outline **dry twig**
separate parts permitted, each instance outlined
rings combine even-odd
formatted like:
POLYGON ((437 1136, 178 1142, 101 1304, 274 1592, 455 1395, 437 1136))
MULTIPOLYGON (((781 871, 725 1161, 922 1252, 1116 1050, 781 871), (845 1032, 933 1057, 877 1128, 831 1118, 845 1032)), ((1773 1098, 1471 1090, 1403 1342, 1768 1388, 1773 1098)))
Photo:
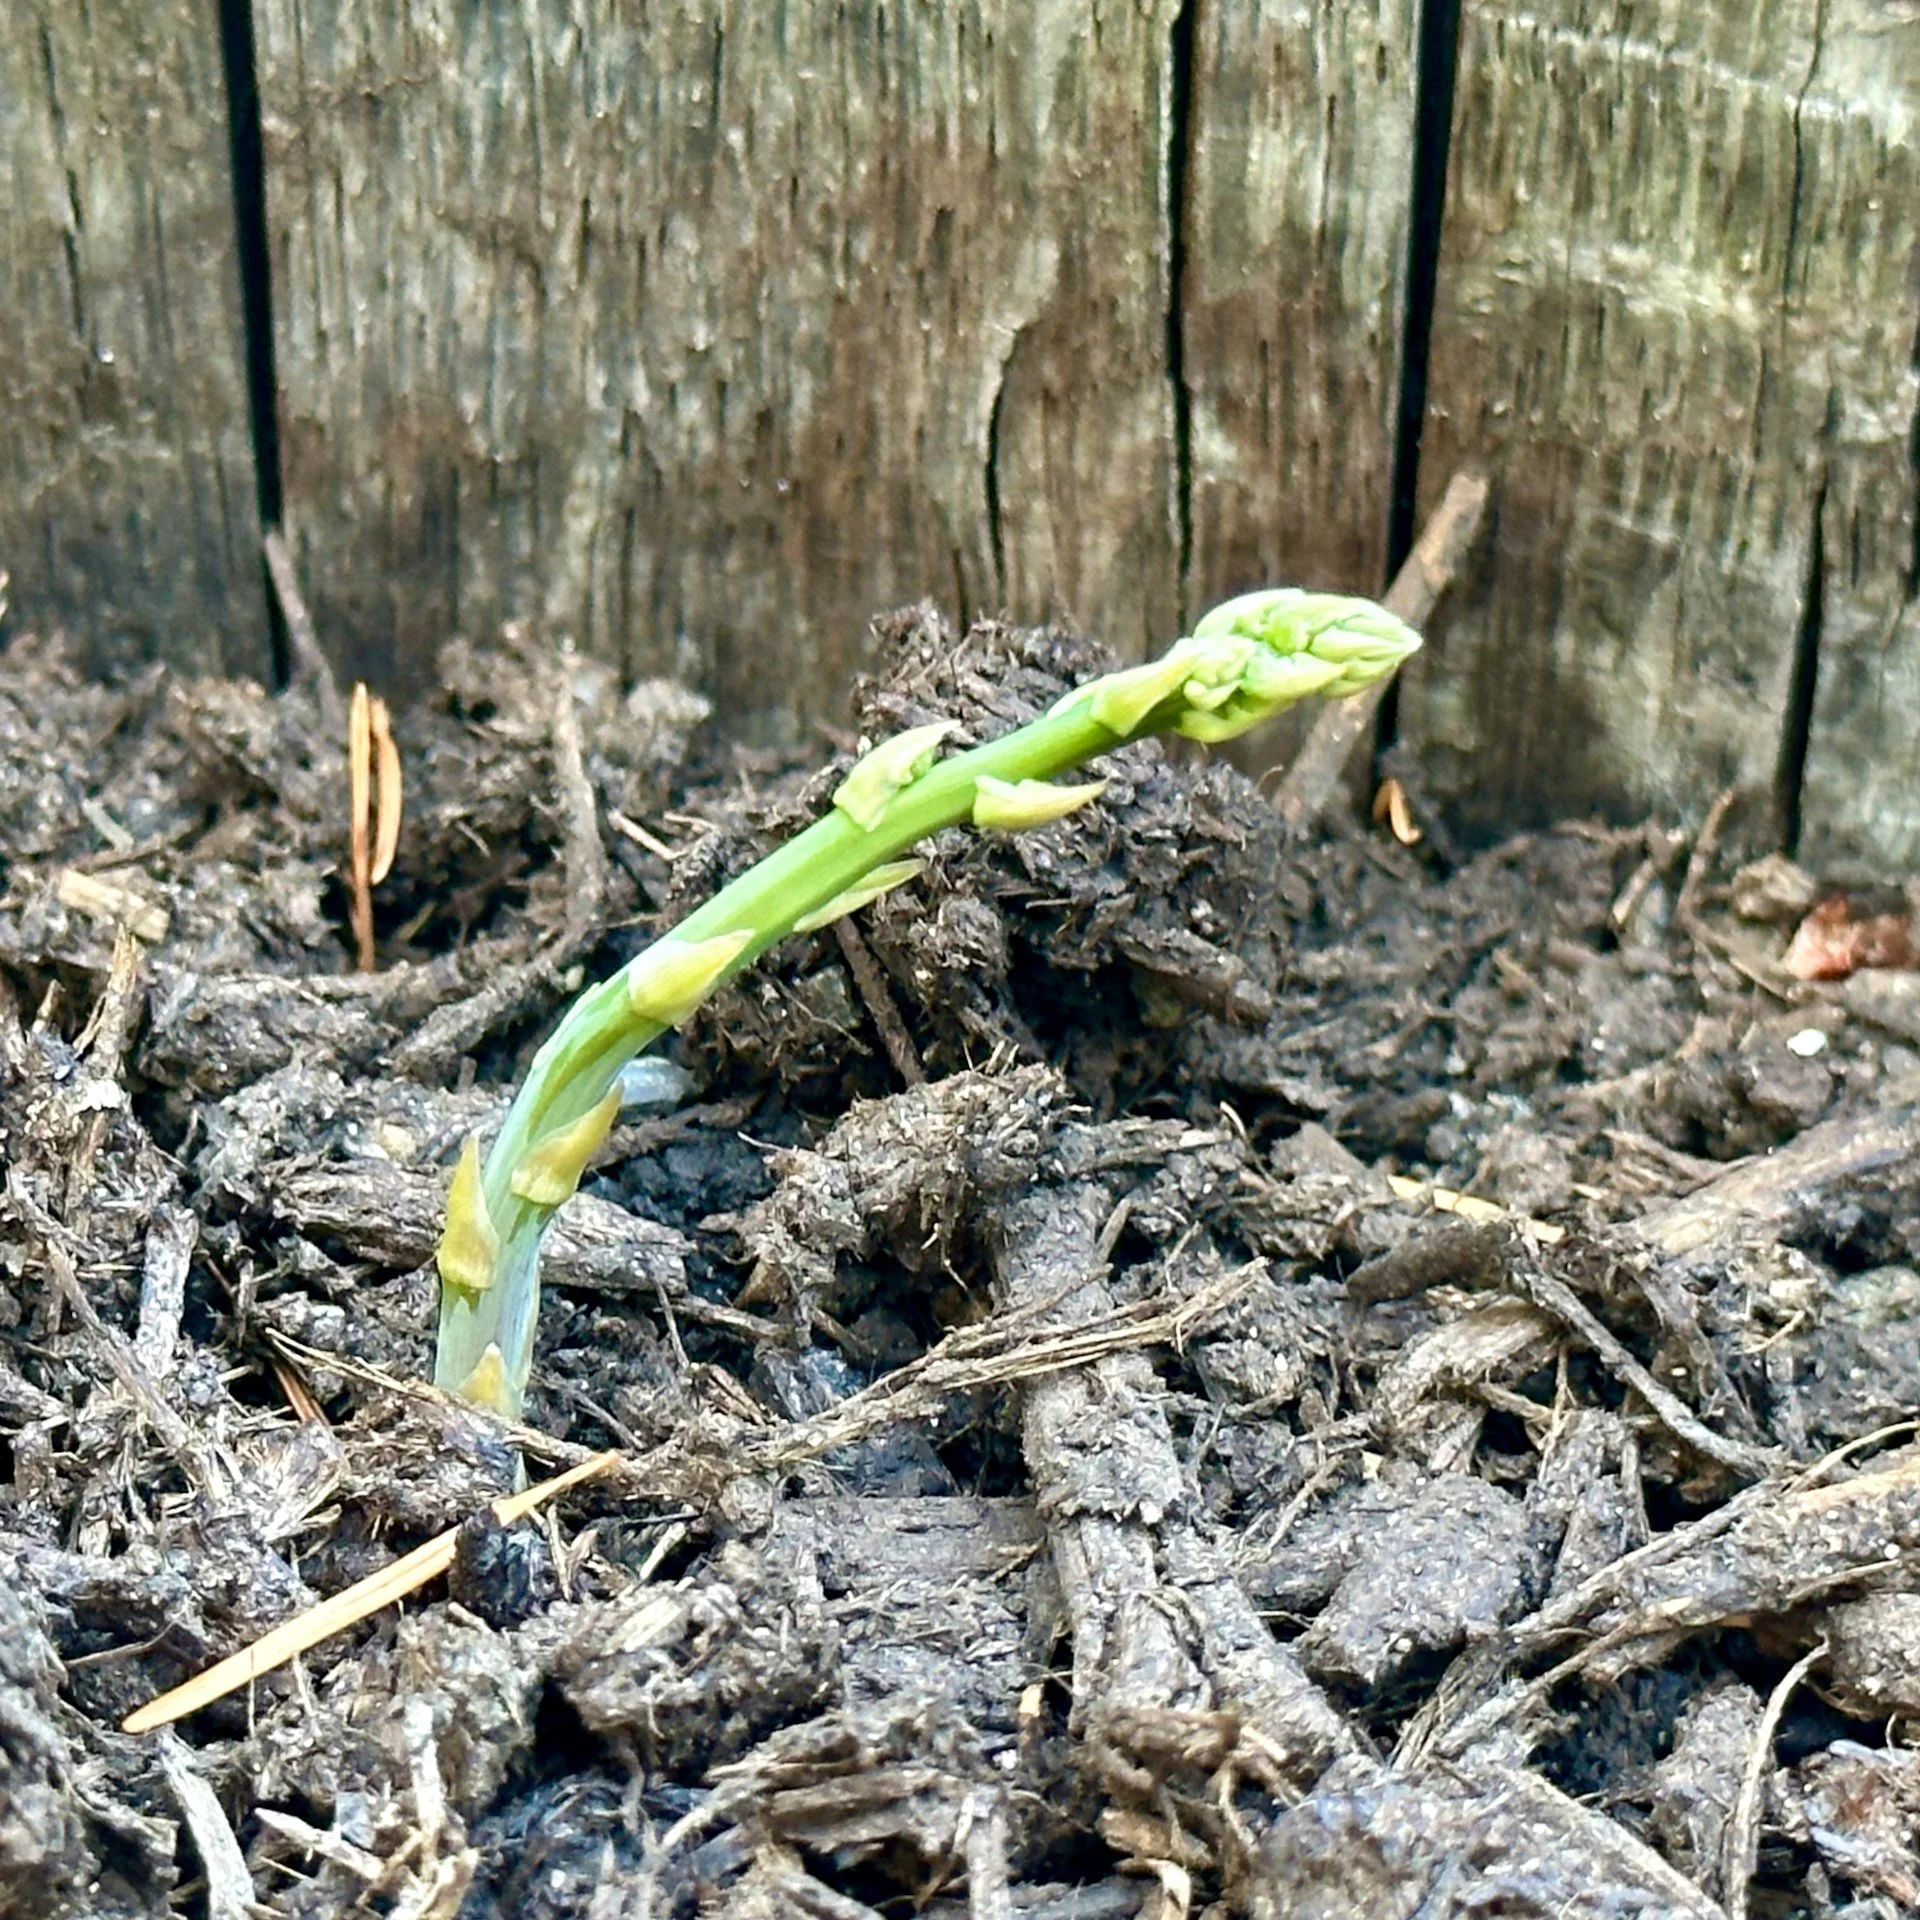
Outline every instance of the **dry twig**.
MULTIPOLYGON (((1382 603, 1389 611, 1416 628, 1424 623, 1462 565, 1478 533, 1488 496, 1488 483, 1482 475, 1464 471, 1454 476, 1382 603)), ((1359 742, 1369 731, 1387 685, 1383 682, 1323 708, 1275 795, 1275 807, 1288 831, 1303 834, 1319 820, 1336 791, 1359 742)))
POLYGON ((205 1879, 204 1899, 210 1920, 246 1920, 258 1910, 256 1889, 237 1838, 215 1791, 199 1772, 187 1748, 170 1734, 161 1741, 161 1767, 201 1858, 205 1879))
POLYGON ((292 657, 293 683, 310 687, 319 706, 322 726, 335 738, 347 720, 330 665, 319 644, 314 624, 299 588, 290 552, 279 528, 273 528, 264 535, 263 549, 268 571, 286 624, 292 657))
POLYGON ((1741 788, 1734 786, 1722 791, 1711 805, 1689 855, 1674 910, 1675 924, 1689 932, 1697 931, 1699 901, 1728 816, 1741 794, 1741 788))
POLYGON ((168 908, 151 902, 141 893, 118 882, 100 879, 78 862, 62 871, 55 890, 60 904, 71 910, 124 926, 139 940, 156 945, 165 939, 172 921, 168 908))
POLYGON ((926 1075, 888 984, 865 941, 849 917, 836 921, 832 929, 846 964, 894 1068, 904 1085, 911 1087, 925 1084, 926 1075))
POLYGON ((586 772, 576 713, 570 655, 564 656, 555 701, 551 734, 555 776, 563 814, 563 859, 567 881, 566 924, 569 935, 581 938, 594 928, 604 903, 608 884, 608 869, 600 832, 595 794, 586 772))
POLYGON ((1389 1174, 1386 1179, 1396 1198, 1408 1201, 1427 1201, 1436 1212, 1450 1213, 1478 1225, 1508 1222, 1541 1245, 1556 1245, 1564 1239, 1566 1230, 1553 1224, 1514 1214, 1491 1201, 1407 1176, 1389 1174))
POLYGON ((1719 1434, 1703 1422, 1612 1334, 1578 1299, 1564 1283, 1542 1272, 1523 1275, 1522 1284, 1532 1302, 1586 1345, 1621 1382, 1632 1389, 1677 1439, 1746 1480, 1760 1481, 1784 1463, 1778 1450, 1754 1446, 1719 1434))
MULTIPOLYGON (((86 1053, 91 1075, 118 1088, 124 1106, 123 1064, 144 1007, 141 946, 137 927, 124 920, 117 929, 107 980, 77 1047, 86 1053)), ((103 1104, 89 1115, 66 1176, 65 1212, 70 1222, 78 1218, 86 1202, 96 1161, 112 1120, 113 1109, 103 1104)))

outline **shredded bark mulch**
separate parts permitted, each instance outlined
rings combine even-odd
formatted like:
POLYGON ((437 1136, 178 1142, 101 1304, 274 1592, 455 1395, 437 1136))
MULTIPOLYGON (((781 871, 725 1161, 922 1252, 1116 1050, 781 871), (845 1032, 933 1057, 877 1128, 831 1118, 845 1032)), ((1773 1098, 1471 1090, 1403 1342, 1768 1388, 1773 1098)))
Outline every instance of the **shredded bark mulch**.
POLYGON ((553 1233, 528 1428, 512 1434, 430 1392, 434 1247, 446 1177, 568 998, 820 809, 860 736, 951 716, 964 744, 1032 715, 1106 658, 1083 639, 983 625, 958 638, 923 608, 882 623, 883 670, 812 767, 726 749, 693 695, 613 681, 520 635, 446 656, 440 695, 396 720, 408 802, 396 866, 376 897, 379 971, 352 971, 344 750, 329 689, 81 677, 57 642, 16 638, 0 687, 0 1915, 868 1916, 1897 1916, 1920 1903, 1920 975, 1888 967, 1807 983, 1780 964, 1819 885, 1716 821, 1717 844, 1583 823, 1477 850, 1348 830, 1302 845, 1233 768, 1148 743, 1112 755, 1097 806, 1017 840, 941 836, 922 877, 841 928, 794 939, 699 1014, 637 1096, 553 1233), (442 1530, 459 1528, 447 1580, 164 1734, 118 1732, 129 1710, 442 1530), (612 1447, 623 1464, 539 1518, 502 1528, 485 1508, 517 1478, 612 1447))

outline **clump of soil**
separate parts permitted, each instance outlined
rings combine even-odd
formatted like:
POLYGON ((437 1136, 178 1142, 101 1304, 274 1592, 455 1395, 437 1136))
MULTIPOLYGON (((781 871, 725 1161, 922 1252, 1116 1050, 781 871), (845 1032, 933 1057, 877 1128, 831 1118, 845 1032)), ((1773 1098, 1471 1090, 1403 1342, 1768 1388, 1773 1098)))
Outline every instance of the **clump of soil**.
MULTIPOLYGON (((1515 1915, 1899 1914, 1920 1900, 1920 1764, 1898 1737, 1920 1709, 1920 999, 1898 971, 1811 985, 1785 970, 1770 888, 1661 829, 1572 826, 1467 854, 1348 831, 1301 846, 1234 769, 1148 743, 1111 755, 1097 806, 1018 839, 942 835, 921 878, 841 928, 794 939, 695 1018, 552 1232, 529 1429, 512 1435, 428 1392, 437 1212, 461 1141, 496 1122, 519 1071, 567 998, 819 810, 840 772, 730 753, 679 688, 632 690, 510 634, 484 655, 452 650, 437 699, 400 718, 408 822, 377 907, 381 970, 353 973, 344 888, 347 782, 326 688, 82 679, 57 642, 14 641, 0 696, 0 1916, 894 1914, 1515 1915), (462 1530, 448 1580, 160 1736, 117 1731, 130 1709, 437 1532, 462 1530), (624 1463, 545 1520, 502 1529, 484 1510, 519 1470, 611 1446, 624 1463)), ((1020 722, 1107 660, 1069 634, 983 625, 959 637, 923 608, 886 621, 854 733, 956 718, 960 745, 1020 722)))

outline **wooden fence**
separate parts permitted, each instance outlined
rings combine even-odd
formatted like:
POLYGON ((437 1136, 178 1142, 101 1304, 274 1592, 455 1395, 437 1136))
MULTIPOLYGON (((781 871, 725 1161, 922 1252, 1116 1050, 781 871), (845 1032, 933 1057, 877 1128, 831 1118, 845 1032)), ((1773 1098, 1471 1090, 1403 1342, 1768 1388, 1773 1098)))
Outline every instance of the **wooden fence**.
POLYGON ((0 550, 19 620, 70 625, 107 665, 147 656, 265 671, 260 519, 283 518, 322 630, 345 664, 404 696, 446 634, 535 620, 637 673, 677 672, 716 694, 744 732, 786 736, 834 710, 874 610, 928 593, 958 614, 1065 615, 1139 650, 1223 593, 1271 579, 1375 590, 1456 465, 1481 463, 1494 481, 1485 558, 1402 687, 1397 723, 1436 793, 1481 827, 1586 811, 1692 818, 1730 782, 1768 794, 1809 859, 1905 871, 1920 861, 1920 8, 1904 0, 786 0, 526 0, 15 0, 0 16, 0 550))

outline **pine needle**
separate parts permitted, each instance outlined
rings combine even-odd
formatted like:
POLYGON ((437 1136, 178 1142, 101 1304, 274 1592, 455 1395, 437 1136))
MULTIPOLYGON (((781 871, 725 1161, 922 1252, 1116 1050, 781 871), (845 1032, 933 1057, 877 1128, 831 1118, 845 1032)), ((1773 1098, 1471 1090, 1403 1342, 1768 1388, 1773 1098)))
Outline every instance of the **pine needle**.
MULTIPOLYGON (((276 1627, 249 1646, 132 1712, 122 1723, 124 1731, 133 1735, 158 1729, 218 1701, 419 1589, 451 1567, 455 1557, 459 1528, 447 1530, 381 1570, 276 1627)), ((556 1496, 623 1463, 621 1453, 608 1450, 523 1492, 492 1501, 492 1510, 503 1526, 518 1521, 556 1496)))

